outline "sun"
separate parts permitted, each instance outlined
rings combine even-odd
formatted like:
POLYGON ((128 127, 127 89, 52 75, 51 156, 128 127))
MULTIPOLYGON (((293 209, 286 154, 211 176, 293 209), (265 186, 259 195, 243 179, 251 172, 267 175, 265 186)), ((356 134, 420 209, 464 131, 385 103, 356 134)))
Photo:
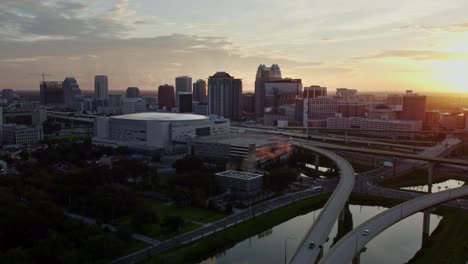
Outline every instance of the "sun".
POLYGON ((455 54, 452 58, 444 60, 434 60, 429 62, 429 66, 431 70, 432 79, 435 81, 434 85, 438 85, 437 90, 443 90, 447 92, 464 92, 468 93, 468 35, 455 41, 455 40, 448 44, 446 44, 443 50, 455 54))

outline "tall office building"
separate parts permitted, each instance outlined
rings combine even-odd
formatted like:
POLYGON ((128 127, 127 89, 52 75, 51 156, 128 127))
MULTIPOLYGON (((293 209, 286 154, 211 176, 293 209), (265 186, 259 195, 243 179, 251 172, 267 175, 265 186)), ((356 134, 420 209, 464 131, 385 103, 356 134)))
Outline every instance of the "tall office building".
POLYGON ((401 120, 419 121, 424 122, 425 120, 426 106, 426 96, 415 94, 411 90, 407 90, 405 95, 403 97, 403 109, 401 115, 401 120))
POLYGON ((264 115, 265 109, 265 83, 270 81, 279 80, 282 78, 281 74, 281 70, 277 64, 273 64, 271 67, 267 67, 263 64, 258 67, 256 76, 255 85, 255 106, 256 106, 255 110, 256 114, 257 122, 261 122, 264 115))
POLYGON ((241 117, 242 109, 241 96, 242 98, 242 83, 241 79, 236 79, 225 72, 216 72, 213 76, 209 77, 208 84, 208 95, 209 115, 215 115, 222 116, 226 118, 234 119, 238 119, 241 117))
POLYGON ((108 97, 108 79, 106 75, 97 75, 99 76, 95 76, 95 98, 100 99, 104 99, 108 97))
POLYGON ((182 113, 192 113, 192 106, 193 102, 192 97, 192 93, 186 92, 181 92, 178 94, 179 108, 179 112, 182 113))
POLYGON ((328 88, 315 85, 314 86, 306 87, 304 89, 303 94, 303 98, 315 98, 321 96, 327 96, 327 89, 328 88))
POLYGON ((308 100, 308 109, 304 109, 304 112, 307 113, 309 118, 314 119, 325 119, 329 117, 334 117, 338 111, 338 99, 337 97, 327 96, 319 96, 321 97, 312 98, 308 100))
POLYGON ((242 94, 242 101, 243 113, 248 115, 249 114, 254 114, 255 112, 255 95, 251 93, 244 93, 246 94, 242 94))
POLYGON ((42 105, 47 106, 63 106, 65 102, 64 98, 64 94, 63 83, 59 81, 41 81, 40 86, 40 101, 42 105))
POLYGON ((75 78, 73 77, 66 77, 64 81, 63 82, 64 98, 64 102, 67 107, 72 107, 73 105, 74 100, 80 96, 81 95, 81 91, 77 82, 75 78))
POLYGON ((165 109, 169 110, 175 106, 175 90, 173 86, 165 84, 158 87, 158 105, 160 109, 167 108, 165 109))
POLYGON ((126 91, 126 97, 129 98, 139 98, 140 96, 140 92, 138 87, 128 87, 126 91))
POLYGON ((207 102, 207 92, 206 94, 207 86, 206 81, 200 79, 193 83, 193 100, 194 102, 205 103, 207 102))
POLYGON ((178 94, 181 92, 192 92, 192 78, 188 76, 178 76, 180 77, 176 77, 175 81, 176 99, 176 103, 177 107, 179 105, 178 98, 178 94))

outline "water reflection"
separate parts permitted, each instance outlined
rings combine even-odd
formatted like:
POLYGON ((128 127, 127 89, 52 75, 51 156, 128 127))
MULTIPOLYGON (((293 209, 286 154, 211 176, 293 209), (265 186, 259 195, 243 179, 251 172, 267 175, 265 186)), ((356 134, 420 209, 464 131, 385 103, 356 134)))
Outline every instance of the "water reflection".
MULTIPOLYGON (((284 263, 285 251, 289 260, 305 233, 320 211, 319 209, 297 217, 278 225, 267 231, 262 233, 245 240, 219 255, 219 254, 202 262, 203 264, 226 263, 284 263)), ((391 227, 375 238, 366 246, 367 250, 360 255, 360 263, 364 264, 369 263, 389 264, 392 263, 402 263, 410 260, 420 248, 422 244, 422 239, 423 213, 418 213, 403 220, 391 227)), ((340 231, 343 229, 350 229, 349 225, 356 226, 370 218, 387 209, 386 208, 377 206, 371 206, 349 205, 349 216, 344 215, 343 222, 341 222, 340 231)), ((324 244, 324 254, 328 252, 338 233, 338 223, 335 224, 330 235, 330 239, 324 244)), ((442 218, 438 215, 430 214, 429 234, 433 231, 442 218)))
MULTIPOLYGON (((465 182, 463 181, 450 179, 443 182, 437 183, 433 183, 432 186, 432 193, 434 193, 447 190, 447 189, 451 189, 456 188, 463 186, 465 182)), ((425 185, 420 185, 414 186, 402 187, 399 189, 406 190, 424 192, 428 192, 428 186, 427 184, 425 185)))

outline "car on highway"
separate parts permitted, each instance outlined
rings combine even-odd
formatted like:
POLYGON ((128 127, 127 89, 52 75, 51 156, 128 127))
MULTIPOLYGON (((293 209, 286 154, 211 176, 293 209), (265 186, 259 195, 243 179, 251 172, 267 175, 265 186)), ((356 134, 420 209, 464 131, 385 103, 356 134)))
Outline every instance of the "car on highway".
POLYGON ((315 192, 319 192, 323 190, 323 186, 315 186, 311 188, 313 189, 312 190, 315 192))
POLYGON ((363 236, 367 236, 370 232, 370 230, 369 229, 365 229, 362 233, 363 236))
POLYGON ((309 242, 309 249, 313 249, 315 246, 315 242, 311 242, 310 244, 309 242))

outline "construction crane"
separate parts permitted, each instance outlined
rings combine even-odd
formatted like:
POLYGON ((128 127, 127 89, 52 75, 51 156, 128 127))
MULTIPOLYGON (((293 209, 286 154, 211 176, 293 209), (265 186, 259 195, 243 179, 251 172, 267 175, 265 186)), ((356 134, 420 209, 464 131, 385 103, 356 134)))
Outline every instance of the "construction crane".
POLYGON ((49 74, 43 72, 42 74, 32 73, 34 74, 30 74, 28 75, 42 76, 42 81, 45 82, 45 77, 48 76, 53 76, 49 74))

